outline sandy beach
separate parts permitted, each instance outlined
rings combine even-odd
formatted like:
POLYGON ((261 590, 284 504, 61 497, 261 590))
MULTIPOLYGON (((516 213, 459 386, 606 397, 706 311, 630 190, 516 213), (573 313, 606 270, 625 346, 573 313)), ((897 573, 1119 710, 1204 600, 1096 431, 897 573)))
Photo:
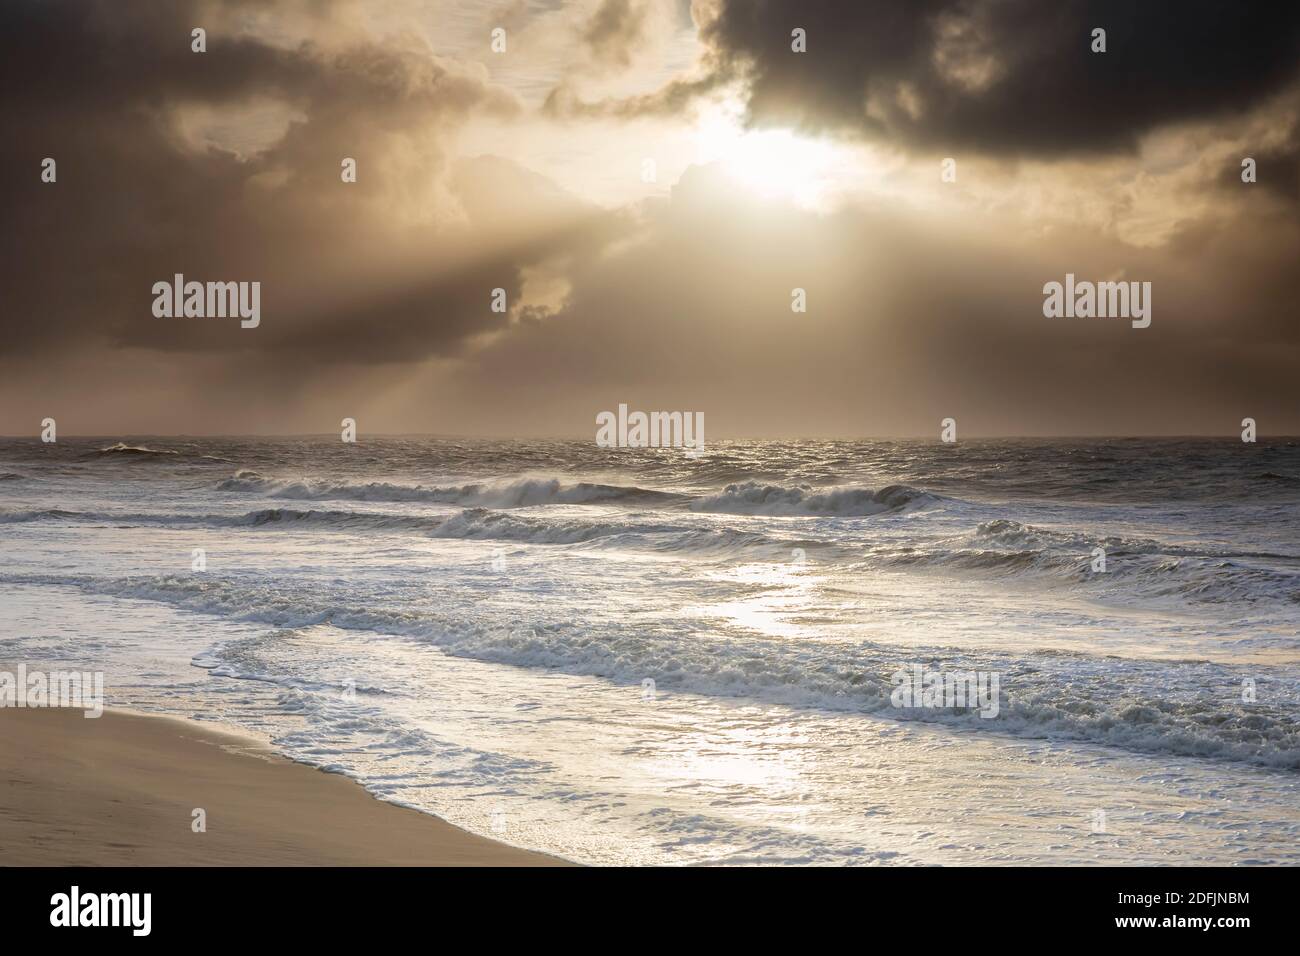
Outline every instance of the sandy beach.
POLYGON ((108 710, 100 719, 85 719, 80 710, 3 708, 0 717, 0 865, 381 865, 518 866, 557 865, 561 861, 475 836, 434 817, 377 800, 351 780, 278 757, 257 740, 191 721, 108 710), (195 808, 206 811, 206 833, 192 831, 195 808))

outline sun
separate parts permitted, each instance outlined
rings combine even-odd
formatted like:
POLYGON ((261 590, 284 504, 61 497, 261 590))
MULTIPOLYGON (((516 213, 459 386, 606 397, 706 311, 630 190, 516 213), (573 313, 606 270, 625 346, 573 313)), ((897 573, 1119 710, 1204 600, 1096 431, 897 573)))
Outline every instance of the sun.
POLYGON ((785 201, 804 208, 820 208, 830 193, 836 192, 845 172, 844 158, 835 144, 824 140, 803 136, 786 129, 746 130, 741 120, 740 103, 725 101, 703 108, 695 133, 697 164, 719 164, 731 179, 760 199, 785 201))

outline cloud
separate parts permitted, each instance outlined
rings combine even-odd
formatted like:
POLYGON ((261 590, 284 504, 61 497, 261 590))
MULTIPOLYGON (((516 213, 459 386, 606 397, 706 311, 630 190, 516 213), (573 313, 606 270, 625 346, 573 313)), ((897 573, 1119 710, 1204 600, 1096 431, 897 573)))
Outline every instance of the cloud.
POLYGON ((1264 11, 1203 0, 1176 3, 1079 0, 1043 3, 1032 0, 809 0, 795 5, 777 0, 712 0, 697 7, 701 36, 708 48, 701 75, 667 85, 659 94, 618 102, 581 103, 559 88, 548 106, 560 114, 623 116, 683 107, 694 97, 730 84, 741 84, 751 123, 859 135, 907 148, 1041 156, 1133 150, 1141 135, 1164 124, 1226 115, 1261 104, 1300 76, 1300 7, 1283 5, 1264 11), (799 27, 807 32, 807 53, 791 52, 791 31, 799 27), (1107 31, 1107 52, 1091 52, 1091 32, 1099 27, 1107 31))
MULTIPOLYGON (((479 64, 435 55, 419 32, 368 29, 363 3, 17 1, 0 6, 0 118, 12 144, 0 154, 0 285, 7 297, 0 315, 0 427, 25 432, 49 413, 75 431, 322 431, 347 414, 370 430, 589 435, 595 412, 627 402, 635 407, 705 410, 712 434, 932 434, 940 417, 957 416, 965 433, 1227 432, 1249 414, 1273 431, 1300 428, 1293 372, 1300 350, 1290 304, 1300 297, 1296 96, 1274 50, 1291 42, 1287 19, 1253 48, 1255 26, 1194 17, 1153 42, 1149 15, 1106 9, 1111 52, 1075 64, 1064 47, 1100 7, 1067 2, 1052 16, 1010 0, 999 4, 789 5, 719 2, 696 6, 707 50, 698 70, 643 97, 585 101, 561 84, 543 116, 532 115, 479 64), (523 166, 542 152, 572 166, 572 184, 639 154, 625 125, 592 123, 611 148, 595 152, 545 115, 676 116, 725 85, 745 94, 752 120, 896 140, 901 150, 855 143, 850 177, 873 185, 816 214, 754 198, 721 163, 690 166, 668 195, 606 211, 523 166), (1154 282, 1153 326, 1044 319, 1041 286, 1066 274, 1154 282), (244 331, 236 321, 153 318, 151 286, 179 271, 191 279, 263 282, 261 327, 244 331), (501 155, 461 156, 463 129, 480 116, 503 126, 527 123, 533 138, 502 142, 501 155), (941 184, 936 163, 907 152, 962 141, 986 154, 961 158, 958 182, 941 184), (1204 53, 1210 35, 1233 47, 1192 78, 1167 43, 1204 53), (809 54, 789 53, 789 29, 809 29, 809 54), (1259 159, 1260 182, 1240 183, 1240 158, 1259 159), (208 26, 208 53, 190 52, 190 29, 208 26), (44 156, 58 159, 58 184, 39 182, 44 156), (339 161, 358 160, 358 183, 341 183, 339 161), (807 289, 809 313, 790 312, 793 287, 807 289), (506 290, 509 312, 489 311, 491 289, 506 290), (1143 47, 1169 76, 1132 57, 1143 47)), ((616 16, 607 36, 630 40, 616 16)))
POLYGON ((649 205, 635 238, 576 270, 567 305, 541 329, 526 328, 475 353, 451 374, 470 428, 488 430, 512 407, 515 433, 580 432, 600 410, 618 406, 703 410, 716 435, 934 435, 941 417, 955 416, 971 434, 1082 434, 1229 433, 1245 414, 1269 422, 1273 434, 1300 426, 1291 369, 1300 358, 1300 340, 1284 304, 1300 295, 1300 227, 1251 204, 1182 228, 1163 247, 1143 248, 1120 242, 1102 228, 1078 227, 1043 235, 1010 209, 967 220, 940 210, 926 216, 888 202, 850 206, 826 216, 773 204, 756 204, 717 167, 692 167, 668 200, 649 205), (1121 275, 1153 283, 1153 325, 1144 331, 1114 319, 1051 320, 1042 315, 1042 285, 1069 272, 1094 281, 1121 275), (791 289, 807 290, 808 313, 791 312, 791 289))
POLYGON ((600 5, 587 22, 582 32, 582 38, 599 60, 617 65, 626 66, 630 64, 633 53, 642 42, 647 14, 647 5, 636 0, 601 0, 600 5))
POLYGON ((309 362, 380 363, 459 353, 472 339, 504 329, 520 314, 524 277, 546 260, 587 248, 587 226, 599 233, 601 214, 498 161, 490 177, 452 160, 456 131, 472 116, 517 117, 521 107, 513 95, 491 83, 484 68, 436 57, 422 39, 395 31, 379 39, 355 27, 356 6, 342 3, 289 3, 269 9, 254 3, 18 0, 0 6, 0 117, 12 147, 0 154, 0 200, 7 226, 0 244, 0 283, 8 298, 0 322, 7 357, 104 347, 211 353, 269 353, 285 356, 285 375, 310 375, 309 362), (151 315, 152 285, 177 273, 202 281, 261 281, 263 320, 256 332, 219 320, 160 320, 151 315), (493 288, 505 288, 513 310, 504 316, 488 309, 493 288), (345 185, 339 177, 343 157, 357 159, 358 182, 345 185), (207 53, 191 52, 190 30, 206 24, 207 53), (44 157, 57 160, 57 183, 39 181, 44 157))

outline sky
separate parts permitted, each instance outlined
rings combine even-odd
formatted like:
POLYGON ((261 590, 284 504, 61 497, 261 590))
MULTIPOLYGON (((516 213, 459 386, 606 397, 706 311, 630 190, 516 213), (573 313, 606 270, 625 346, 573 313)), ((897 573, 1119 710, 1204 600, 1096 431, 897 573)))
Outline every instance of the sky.
POLYGON ((951 416, 960 435, 1236 435, 1250 416, 1263 436, 1300 433, 1300 5, 1002 0, 517 0, 450 3, 412 0, 8 0, 0 6, 0 242, 0 434, 36 436, 49 416, 63 435, 328 433, 353 417, 361 433, 592 437, 597 413, 618 408, 703 412, 709 437, 926 437, 951 416), (156 315, 154 285, 180 274, 190 281, 260 282, 260 319, 156 315), (1043 314, 1046 283, 1150 282, 1150 321, 1043 314), (356 160, 356 182, 344 182, 342 160, 356 160))

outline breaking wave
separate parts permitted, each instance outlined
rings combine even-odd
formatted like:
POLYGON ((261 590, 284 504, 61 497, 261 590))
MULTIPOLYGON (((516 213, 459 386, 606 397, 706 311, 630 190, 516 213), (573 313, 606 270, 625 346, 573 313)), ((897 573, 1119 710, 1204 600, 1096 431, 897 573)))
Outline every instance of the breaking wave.
POLYGON ((763 533, 728 527, 701 527, 680 521, 589 520, 536 517, 482 508, 466 509, 449 516, 338 510, 307 510, 288 508, 265 508, 237 515, 91 513, 48 509, 40 511, 0 512, 0 524, 56 520, 124 526, 193 527, 197 526, 316 531, 414 533, 442 539, 482 540, 544 545, 586 544, 718 557, 743 553, 750 559, 788 560, 795 547, 824 559, 853 557, 851 551, 813 539, 773 537, 763 533))
POLYGON ((106 578, 87 576, 3 575, 5 582, 76 587, 90 593, 165 603, 199 613, 293 629, 323 624, 427 642, 454 656, 526 667, 541 667, 635 684, 651 676, 660 688, 725 697, 748 697, 791 706, 816 706, 897 719, 941 723, 968 731, 1081 741, 1140 752, 1238 761, 1272 768, 1300 769, 1300 728, 1291 716, 1296 691, 1284 673, 1274 678, 1266 665, 1235 666, 1199 661, 1178 663, 1087 657, 1061 652, 950 657, 954 652, 933 648, 903 648, 872 644, 842 645, 813 642, 737 642, 695 631, 685 643, 677 631, 641 631, 634 622, 591 629, 578 622, 518 624, 489 621, 471 623, 424 609, 397 610, 358 603, 355 589, 301 588, 263 581, 177 576, 106 578), (893 674, 920 660, 949 671, 979 670, 1000 673, 1000 701, 997 716, 985 717, 975 710, 899 709, 892 704, 893 674), (1260 705, 1244 709, 1239 702, 1243 677, 1261 682, 1260 705))
POLYGON ((126 444, 122 442, 118 442, 112 445, 99 449, 95 454, 102 456, 109 456, 116 455, 136 457, 148 457, 177 456, 178 452, 171 450, 163 450, 155 449, 144 446, 135 446, 126 444))
POLYGON ((58 509, 43 509, 39 510, 0 512, 0 523, 22 523, 49 520, 59 520, 80 519, 86 517, 83 513, 58 509))
POLYGON ((729 485, 719 494, 700 497, 690 503, 691 510, 706 512, 774 516, 867 516, 930 504, 939 500, 938 496, 903 485, 891 485, 877 491, 863 487, 817 488, 808 485, 786 486, 749 481, 729 485))
POLYGON ((867 563, 900 567, 957 570, 1000 577, 1015 576, 1044 583, 1064 584, 1114 599, 1170 599, 1200 603, 1300 602, 1300 556, 1260 551, 1218 552, 1114 535, 1090 537, 1074 532, 1038 528, 1006 518, 981 523, 972 534, 951 539, 941 546, 881 548, 872 552, 867 563), (1092 570, 1095 548, 1105 551, 1105 572, 1092 570), (1277 563, 1297 562, 1297 570, 1256 564, 1262 561, 1277 563))
POLYGON ((310 479, 288 480, 270 478, 251 471, 242 471, 218 484, 218 490, 258 494, 268 497, 296 500, 349 500, 379 502, 421 502, 497 508, 520 508, 554 504, 580 505, 587 504, 631 504, 648 505, 682 500, 684 495, 635 487, 585 482, 566 483, 557 478, 531 478, 496 484, 477 483, 451 487, 431 487, 383 482, 351 483, 310 479))
POLYGON ((815 488, 806 484, 789 486, 751 482, 729 484, 718 494, 695 495, 630 486, 585 482, 566 482, 558 478, 530 478, 495 484, 477 483, 451 487, 432 487, 385 482, 343 483, 312 479, 291 480, 272 478, 250 471, 242 471, 218 484, 218 490, 294 500, 350 500, 376 502, 420 502, 506 509, 543 506, 597 504, 648 507, 686 507, 695 512, 769 516, 867 516, 935 503, 940 497, 905 485, 891 485, 879 490, 860 487, 815 488))

